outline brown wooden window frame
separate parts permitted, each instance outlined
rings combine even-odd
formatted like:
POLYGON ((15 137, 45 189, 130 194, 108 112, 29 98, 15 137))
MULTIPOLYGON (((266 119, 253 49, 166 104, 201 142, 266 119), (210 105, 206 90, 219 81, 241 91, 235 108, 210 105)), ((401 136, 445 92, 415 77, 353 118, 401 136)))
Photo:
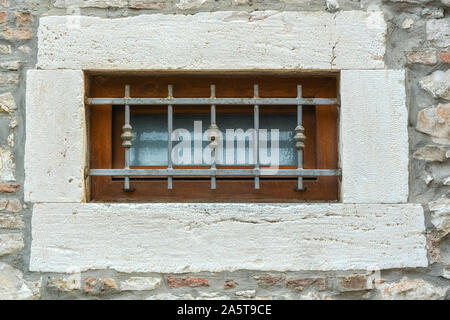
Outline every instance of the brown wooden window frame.
MULTIPOLYGON (((131 177, 130 182, 134 188, 133 192, 125 192, 123 177, 101 176, 89 176, 89 201, 94 202, 306 202, 339 202, 339 177, 335 176, 306 177, 303 182, 306 190, 302 191, 296 190, 296 177, 261 177, 259 190, 254 188, 254 179, 245 177, 223 178, 218 176, 215 190, 210 189, 210 177, 173 177, 173 187, 170 191, 167 186, 167 177, 131 177)), ((130 85, 132 97, 167 97, 167 85, 173 85, 174 97, 209 97, 210 84, 214 83, 217 88, 217 97, 253 96, 253 84, 258 83, 261 97, 295 97, 297 85, 301 85, 304 98, 337 98, 338 78, 336 74, 325 75, 274 74, 210 73, 164 73, 142 74, 108 74, 92 73, 86 75, 87 98, 123 98, 125 85, 130 85)), ((124 106, 102 105, 91 105, 87 107, 89 152, 89 167, 93 169, 122 169, 124 165, 124 151, 121 137, 124 120, 124 106)), ((303 122, 306 137, 303 168, 308 169, 338 169, 338 119, 339 111, 336 105, 328 106, 307 106, 303 108, 303 122)), ((174 108, 174 114, 192 114, 209 113, 209 108, 191 107, 174 108)), ((164 113, 167 108, 144 108, 137 106, 131 106, 131 113, 164 113)), ((260 109, 263 113, 278 112, 292 113, 295 118, 295 110, 290 107, 267 107, 260 109)), ((218 108, 216 112, 251 112, 245 109, 231 106, 218 108)), ((282 168, 297 168, 297 166, 282 166, 282 168)))

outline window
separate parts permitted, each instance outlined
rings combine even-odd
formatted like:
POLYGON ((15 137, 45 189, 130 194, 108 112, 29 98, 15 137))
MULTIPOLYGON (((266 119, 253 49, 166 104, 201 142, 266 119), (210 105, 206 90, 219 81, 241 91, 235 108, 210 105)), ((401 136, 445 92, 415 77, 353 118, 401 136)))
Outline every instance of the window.
POLYGON ((338 154, 337 150, 338 108, 336 104, 337 78, 333 76, 300 76, 293 74, 213 74, 164 74, 146 75, 116 75, 88 74, 89 123, 90 200, 106 202, 138 201, 143 202, 269 202, 338 201, 338 154), (297 96, 305 99, 299 108, 297 96), (297 169, 302 167, 304 171, 300 175, 297 169), (303 147, 302 133, 306 137, 303 147), (303 129, 298 127, 300 119, 303 129), (130 99, 124 99, 129 94, 130 99))

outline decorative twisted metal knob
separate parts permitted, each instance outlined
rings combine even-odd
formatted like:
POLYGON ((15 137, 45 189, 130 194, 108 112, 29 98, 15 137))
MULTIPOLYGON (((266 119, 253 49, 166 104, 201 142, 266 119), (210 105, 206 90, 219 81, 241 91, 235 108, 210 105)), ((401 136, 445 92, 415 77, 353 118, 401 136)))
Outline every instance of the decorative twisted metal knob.
POLYGON ((123 132, 121 136, 121 137, 123 141, 122 146, 125 148, 131 148, 132 144, 131 140, 133 139, 132 129, 131 125, 127 124, 125 124, 122 128, 123 132))
POLYGON ((296 142, 296 149, 299 150, 303 150, 305 146, 304 143, 305 139, 306 141, 306 137, 304 134, 304 128, 302 125, 298 125, 295 129, 296 134, 295 134, 294 138, 296 142))
POLYGON ((217 125, 213 123, 209 126, 210 134, 210 140, 211 142, 209 146, 213 149, 217 149, 218 147, 218 141, 220 136, 219 129, 217 125))

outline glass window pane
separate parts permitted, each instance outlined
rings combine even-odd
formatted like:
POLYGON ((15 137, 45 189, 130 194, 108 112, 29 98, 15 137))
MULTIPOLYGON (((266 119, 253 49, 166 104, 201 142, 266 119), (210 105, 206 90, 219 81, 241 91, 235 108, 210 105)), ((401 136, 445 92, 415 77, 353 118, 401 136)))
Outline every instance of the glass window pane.
POLYGON ((168 133, 167 114, 147 114, 139 113, 135 114, 131 113, 130 119, 133 130, 133 138, 130 158, 131 166, 157 165, 162 166, 168 165, 168 157, 167 153, 168 145, 168 133))
MULTIPOLYGON (((210 114, 174 114, 173 123, 173 165, 207 165, 211 163, 208 130, 210 123, 210 114)), ((131 121, 134 136, 131 151, 131 166, 144 166, 155 165, 164 166, 168 164, 167 146, 168 142, 167 114, 144 114, 131 114, 131 121)), ((282 113, 278 114, 260 112, 260 165, 297 165, 297 153, 295 148, 294 131, 296 124, 296 115, 282 113)), ((217 157, 217 165, 254 165, 253 142, 255 137, 254 128, 254 115, 248 112, 244 114, 229 114, 217 113, 217 122, 221 135, 217 157)))

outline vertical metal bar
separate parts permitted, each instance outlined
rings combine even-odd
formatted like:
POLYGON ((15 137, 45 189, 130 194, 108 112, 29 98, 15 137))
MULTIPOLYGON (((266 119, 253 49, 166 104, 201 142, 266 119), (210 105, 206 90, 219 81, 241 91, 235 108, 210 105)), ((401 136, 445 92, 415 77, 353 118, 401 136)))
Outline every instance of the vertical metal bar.
MULTIPOLYGON (((297 104, 297 124, 298 126, 302 126, 302 109, 303 109, 301 104, 297 104)), ((298 169, 303 169, 303 150, 302 148, 298 148, 298 169)), ((298 190, 303 190, 303 180, 302 176, 298 176, 298 180, 297 187, 298 190)), ((297 89, 297 98, 300 99, 302 98, 302 86, 298 84, 297 89)))
MULTIPOLYGON (((129 169, 130 167, 130 161, 131 145, 127 147, 125 147, 125 169, 129 169)), ((126 103, 125 108, 125 124, 124 128, 130 126, 130 105, 126 103)), ((124 183, 124 190, 126 191, 130 191, 130 177, 126 175, 124 183)), ((130 98, 130 85, 126 85, 125 88, 125 99, 130 98)))
MULTIPOLYGON (((259 173, 260 166, 259 153, 259 107, 258 105, 254 105, 254 127, 255 131, 254 148, 253 147, 254 152, 255 168, 259 173)), ((258 173, 256 176, 255 174, 255 189, 259 189, 260 187, 260 178, 258 173)), ((258 85, 254 85, 254 97, 257 98, 259 97, 259 87, 258 85)))
MULTIPOLYGON (((172 105, 168 105, 168 170, 173 169, 172 156, 172 149, 173 145, 172 143, 173 121, 173 107, 172 105)), ((168 98, 171 99, 173 98, 173 86, 169 84, 168 89, 168 98)), ((168 176, 168 188, 170 191, 173 187, 173 178, 172 176, 168 176)))
MULTIPOLYGON (((216 107, 215 105, 211 105, 211 127, 217 126, 216 125, 216 107)), ((214 170, 216 169, 216 164, 217 148, 212 149, 212 160, 211 169, 214 170)), ((211 175, 211 189, 214 190, 216 189, 216 177, 215 175, 211 175)), ((215 90, 215 86, 213 83, 210 88, 211 88, 211 98, 215 98, 216 96, 215 90)))

